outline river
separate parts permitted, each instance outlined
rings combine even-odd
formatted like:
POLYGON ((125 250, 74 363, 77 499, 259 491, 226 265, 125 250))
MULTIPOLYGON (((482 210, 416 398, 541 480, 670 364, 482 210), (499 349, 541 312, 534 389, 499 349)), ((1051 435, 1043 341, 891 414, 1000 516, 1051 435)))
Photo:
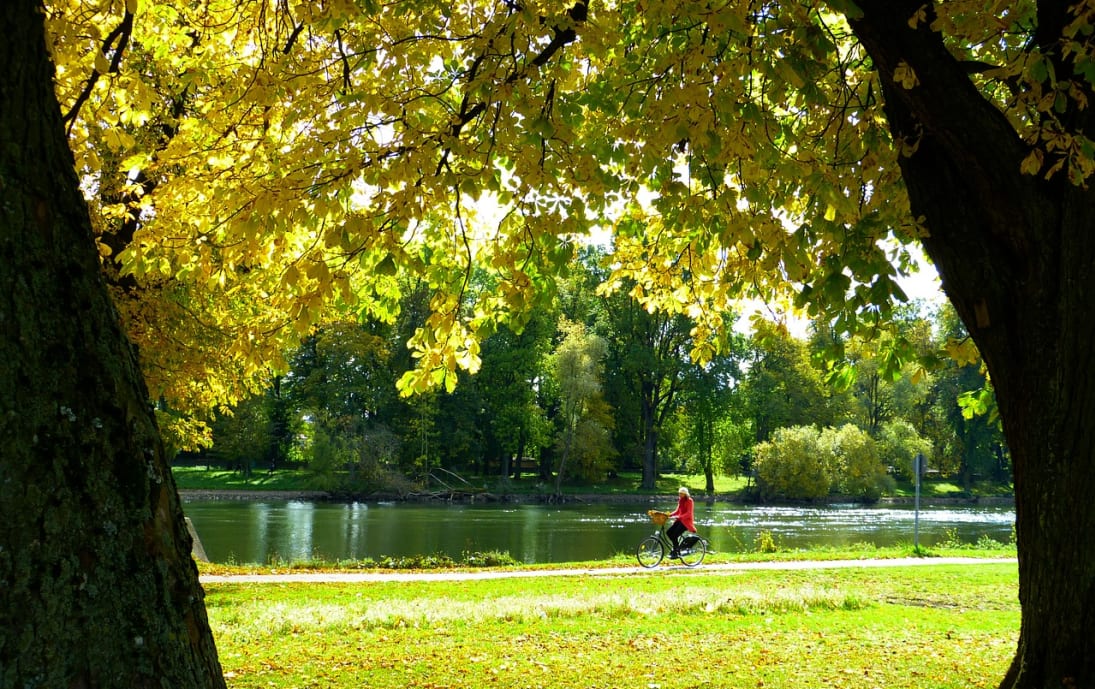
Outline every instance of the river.
MULTIPOLYGON (((518 560, 530 564, 604 559, 620 552, 632 553, 639 540, 653 529, 642 504, 546 505, 452 505, 388 503, 345 503, 292 501, 185 500, 184 507, 211 562, 259 563, 315 558, 331 560, 443 554, 459 560, 465 552, 507 551, 518 560)), ((881 547, 913 542, 915 512, 911 506, 884 506, 832 505, 821 507, 760 506, 696 502, 696 526, 717 552, 755 551, 757 535, 768 531, 779 545, 791 548, 868 543, 881 547)), ((1003 542, 1011 540, 1015 513, 1012 507, 922 506, 919 515, 919 543, 927 548, 953 535, 965 542, 974 542, 984 536, 1003 542)), ((672 502, 657 507, 671 511, 672 502)))

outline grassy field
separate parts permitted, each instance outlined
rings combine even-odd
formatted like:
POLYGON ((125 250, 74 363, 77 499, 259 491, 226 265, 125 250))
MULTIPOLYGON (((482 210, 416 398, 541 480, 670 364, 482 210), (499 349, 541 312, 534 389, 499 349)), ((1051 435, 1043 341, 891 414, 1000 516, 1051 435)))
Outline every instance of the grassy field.
POLYGON ((647 574, 519 578, 484 581, 403 582, 356 584, 207 584, 207 607, 230 688, 419 688, 664 689, 691 687, 865 688, 888 687, 970 688, 996 686, 1014 652, 1020 622, 1015 564, 973 564, 883 568, 815 569, 800 571, 741 571, 730 574, 662 569, 647 574))

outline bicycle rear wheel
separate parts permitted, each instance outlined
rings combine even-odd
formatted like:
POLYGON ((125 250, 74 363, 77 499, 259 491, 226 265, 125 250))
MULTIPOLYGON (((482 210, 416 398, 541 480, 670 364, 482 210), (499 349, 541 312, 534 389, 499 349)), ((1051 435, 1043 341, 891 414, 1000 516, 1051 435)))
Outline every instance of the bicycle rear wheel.
POLYGON ((686 567, 694 567, 699 565, 704 560, 707 551, 706 546, 706 542, 700 537, 694 534, 685 536, 681 540, 681 545, 679 551, 680 560, 686 567))
POLYGON ((636 555, 639 563, 642 567, 649 568, 656 567, 662 560, 665 554, 664 547, 660 539, 653 535, 644 539, 638 546, 636 555))

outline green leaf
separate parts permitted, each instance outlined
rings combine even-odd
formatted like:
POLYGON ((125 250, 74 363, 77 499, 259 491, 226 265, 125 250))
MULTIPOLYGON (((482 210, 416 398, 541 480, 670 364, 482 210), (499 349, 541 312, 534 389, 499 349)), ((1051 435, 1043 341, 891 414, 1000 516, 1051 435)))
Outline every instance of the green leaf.
POLYGON ((378 274, 386 276, 394 276, 397 272, 397 266, 393 257, 388 253, 376 266, 374 270, 378 274))

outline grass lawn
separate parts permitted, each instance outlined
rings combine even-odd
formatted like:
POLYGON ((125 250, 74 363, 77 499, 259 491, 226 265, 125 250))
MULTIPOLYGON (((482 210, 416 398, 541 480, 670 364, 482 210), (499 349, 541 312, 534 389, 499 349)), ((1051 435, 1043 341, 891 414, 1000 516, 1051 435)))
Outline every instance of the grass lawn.
POLYGON ((1016 566, 1012 563, 791 571, 741 571, 730 574, 667 570, 631 575, 571 576, 465 581, 346 584, 207 584, 207 606, 229 687, 421 688, 470 687, 672 689, 688 687, 872 688, 893 686, 942 688, 995 687, 1014 653, 1019 624, 1016 566))
MULTIPOLYGON (((280 470, 270 473, 263 469, 256 469, 250 478, 244 477, 240 472, 196 466, 172 468, 178 488, 210 490, 272 490, 307 491, 316 489, 315 477, 305 469, 280 470)), ((687 486, 696 494, 702 494, 706 482, 703 474, 684 474, 666 473, 659 476, 654 490, 639 490, 637 486, 642 478, 637 474, 625 473, 596 486, 563 486, 563 493, 573 495, 601 494, 606 495, 675 495, 681 485, 687 486)), ((469 477, 469 483, 483 490, 514 494, 535 495, 554 488, 542 484, 529 475, 520 480, 501 483, 494 477, 469 477)), ((958 485, 945 480, 932 480, 922 484, 922 495, 925 499, 968 496, 958 485)), ((746 477, 721 475, 714 478, 715 494, 730 495, 741 493, 748 486, 746 477)), ((907 482, 895 487, 894 496, 911 497, 915 488, 907 482)), ((973 493, 977 495, 994 495, 1000 493, 1000 487, 981 486, 973 493)))
POLYGON ((302 470, 281 470, 271 473, 264 470, 255 470, 249 479, 235 470, 211 469, 195 467, 173 467, 172 471, 178 489, 221 490, 278 490, 299 491, 312 490, 310 471, 302 470))

